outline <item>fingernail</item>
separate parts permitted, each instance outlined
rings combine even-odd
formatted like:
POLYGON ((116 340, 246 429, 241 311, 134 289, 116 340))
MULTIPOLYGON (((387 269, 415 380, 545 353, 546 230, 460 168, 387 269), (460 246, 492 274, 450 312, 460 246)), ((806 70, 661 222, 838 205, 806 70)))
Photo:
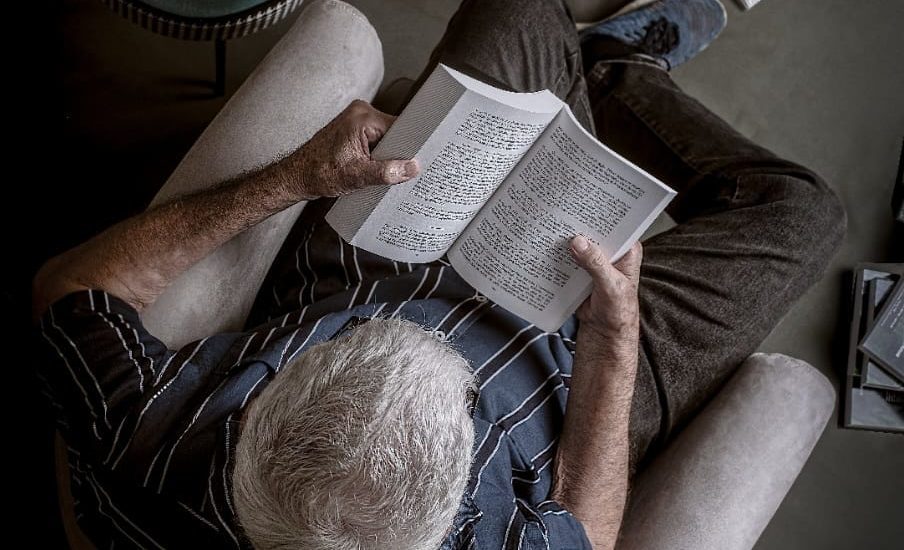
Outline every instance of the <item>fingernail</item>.
POLYGON ((581 235, 577 235, 571 240, 572 247, 575 251, 581 253, 586 252, 589 247, 589 241, 585 237, 581 235))
POLYGON ((418 172, 418 164, 416 160, 408 160, 404 165, 404 175, 410 177, 415 176, 418 172))

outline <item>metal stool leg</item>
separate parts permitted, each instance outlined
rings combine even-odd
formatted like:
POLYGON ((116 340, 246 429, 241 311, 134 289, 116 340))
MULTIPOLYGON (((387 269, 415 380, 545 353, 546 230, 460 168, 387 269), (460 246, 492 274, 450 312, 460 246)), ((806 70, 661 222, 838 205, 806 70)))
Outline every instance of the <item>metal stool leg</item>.
POLYGON ((214 92, 215 96, 220 96, 224 95, 225 89, 226 50, 226 41, 223 39, 215 39, 215 75, 214 92))

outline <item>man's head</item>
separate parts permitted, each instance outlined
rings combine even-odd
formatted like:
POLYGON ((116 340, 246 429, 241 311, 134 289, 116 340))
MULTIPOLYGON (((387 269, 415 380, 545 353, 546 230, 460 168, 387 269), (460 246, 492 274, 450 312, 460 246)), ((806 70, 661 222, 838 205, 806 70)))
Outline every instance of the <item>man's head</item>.
POLYGON ((257 548, 347 549, 381 548, 436 549, 452 522, 468 478, 474 434, 467 401, 475 383, 468 364, 460 355, 412 322, 374 319, 337 339, 312 347, 286 366, 251 404, 244 417, 233 477, 233 493, 237 515, 249 539, 257 548))

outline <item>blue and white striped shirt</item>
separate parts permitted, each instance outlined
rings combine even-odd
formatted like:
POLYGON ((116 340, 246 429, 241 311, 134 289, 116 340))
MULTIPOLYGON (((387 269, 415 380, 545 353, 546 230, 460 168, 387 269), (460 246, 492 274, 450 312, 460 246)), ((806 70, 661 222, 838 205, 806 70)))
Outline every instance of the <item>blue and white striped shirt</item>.
POLYGON ((68 446, 76 516, 83 531, 100 548, 125 546, 148 548, 206 547, 247 548, 231 502, 231 469, 241 411, 277 373, 308 347, 334 337, 351 317, 398 316, 422 324, 453 345, 470 361, 479 380, 480 396, 474 418, 476 435, 471 477, 445 548, 557 549, 590 547, 579 522, 549 497, 557 439, 561 429, 571 373, 576 326, 573 320, 556 333, 546 333, 494 304, 471 288, 444 262, 416 265, 393 262, 348 245, 322 219, 331 201, 310 202, 281 250, 260 292, 246 332, 214 335, 172 351, 146 331, 133 307, 99 289, 71 294, 56 302, 41 319, 39 371, 55 406, 60 430, 68 446))

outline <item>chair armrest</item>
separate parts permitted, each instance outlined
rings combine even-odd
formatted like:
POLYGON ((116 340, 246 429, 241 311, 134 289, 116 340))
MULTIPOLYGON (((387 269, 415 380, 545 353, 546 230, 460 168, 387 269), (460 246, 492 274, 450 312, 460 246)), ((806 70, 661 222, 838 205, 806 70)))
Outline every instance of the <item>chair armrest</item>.
MULTIPOLYGON (((286 155, 304 143, 354 99, 372 99, 383 78, 382 46, 375 30, 358 10, 338 0, 313 0, 304 8, 291 28, 245 81, 201 135, 152 202, 153 206, 173 197, 210 187, 286 155)), ((272 217, 232 239, 178 278, 154 304, 143 312, 142 317, 147 329, 173 349, 214 333, 241 329, 271 263, 303 207, 302 203, 272 217)))
POLYGON ((803 361, 782 355, 757 353, 749 357, 721 391, 635 481, 618 545, 618 549, 641 549, 748 550, 752 548, 779 506, 808 458, 834 409, 835 392, 828 380, 812 366, 803 361))

